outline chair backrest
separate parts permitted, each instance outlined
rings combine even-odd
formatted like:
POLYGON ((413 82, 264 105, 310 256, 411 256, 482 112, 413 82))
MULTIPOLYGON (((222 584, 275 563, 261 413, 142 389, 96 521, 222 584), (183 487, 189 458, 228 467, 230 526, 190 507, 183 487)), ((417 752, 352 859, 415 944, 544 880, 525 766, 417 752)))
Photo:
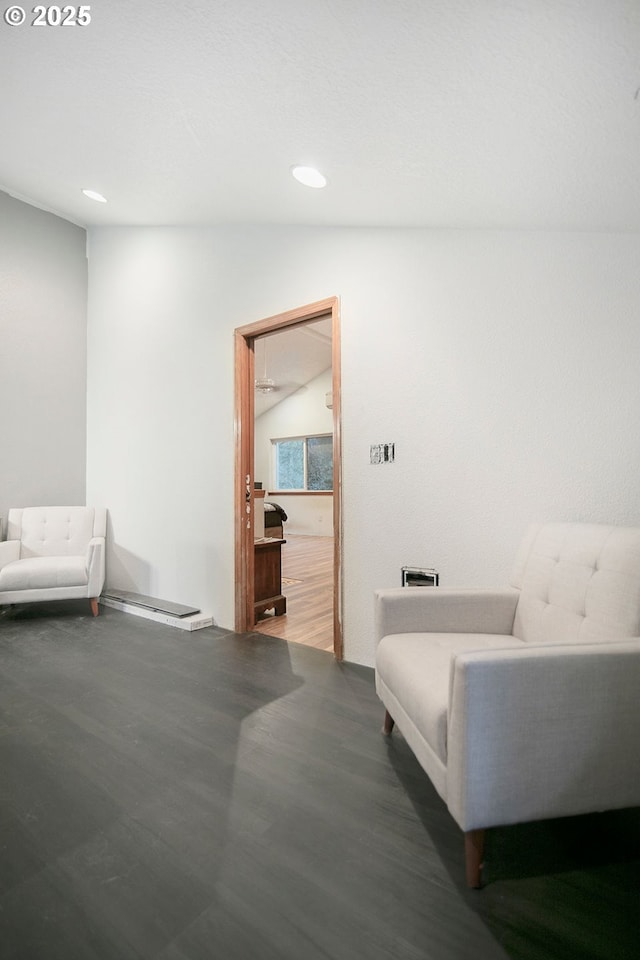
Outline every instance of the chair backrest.
POLYGON ((8 511, 7 539, 21 541, 20 558, 43 556, 84 555, 89 541, 93 537, 104 537, 106 533, 106 508, 74 506, 65 507, 55 506, 41 507, 15 508, 8 511))
POLYGON ((521 591, 514 623, 514 635, 527 642, 590 642, 640 636, 640 529, 581 523, 550 523, 530 527, 520 548, 511 583, 521 591))

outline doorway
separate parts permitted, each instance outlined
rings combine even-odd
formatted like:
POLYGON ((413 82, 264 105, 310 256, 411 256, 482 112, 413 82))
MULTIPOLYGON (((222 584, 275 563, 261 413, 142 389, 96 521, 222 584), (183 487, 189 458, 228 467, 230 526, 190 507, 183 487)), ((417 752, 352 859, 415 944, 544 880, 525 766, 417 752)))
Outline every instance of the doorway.
POLYGON ((333 618, 333 654, 340 661, 343 656, 341 601, 341 495, 340 338, 338 297, 333 297, 235 329, 235 575, 236 631, 245 632, 252 629, 256 622, 254 601, 256 568, 255 563, 256 513, 255 476, 255 378, 268 379, 264 367, 264 350, 256 367, 256 347, 261 340, 263 348, 269 336, 281 331, 309 325, 323 317, 329 317, 331 336, 331 400, 333 469, 332 512, 333 544, 332 570, 333 618))

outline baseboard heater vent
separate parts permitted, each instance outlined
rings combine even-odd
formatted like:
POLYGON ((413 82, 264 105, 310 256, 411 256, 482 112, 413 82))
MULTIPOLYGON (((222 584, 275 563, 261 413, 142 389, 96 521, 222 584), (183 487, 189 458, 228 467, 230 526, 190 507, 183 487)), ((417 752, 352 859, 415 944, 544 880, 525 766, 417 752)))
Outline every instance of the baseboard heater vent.
POLYGON ((100 602, 104 604, 129 613, 178 627, 187 630, 193 630, 213 625, 213 617, 201 614, 200 609, 127 591, 109 589, 101 595, 100 602))
POLYGON ((169 601, 162 600, 148 596, 127 591, 121 591, 109 590, 102 594, 103 598, 108 599, 118 600, 125 603, 143 607, 158 612, 162 612, 180 618, 193 615, 201 612, 198 608, 191 607, 169 601))

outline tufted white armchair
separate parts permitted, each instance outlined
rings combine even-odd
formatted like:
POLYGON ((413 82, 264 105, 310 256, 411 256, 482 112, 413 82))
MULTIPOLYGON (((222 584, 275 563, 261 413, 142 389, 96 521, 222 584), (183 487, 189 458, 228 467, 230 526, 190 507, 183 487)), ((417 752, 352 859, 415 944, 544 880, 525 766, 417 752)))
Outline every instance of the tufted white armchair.
POLYGON ((15 508, 8 511, 7 540, 0 543, 0 605, 61 599, 90 598, 93 615, 98 616, 98 601, 105 579, 106 508, 53 506, 42 507, 15 508))
POLYGON ((395 721, 465 836, 468 885, 480 886, 484 830, 496 826, 640 805, 640 529, 600 525, 551 523, 531 527, 520 549, 509 589, 495 590, 464 590, 436 588, 379 590, 376 595, 376 688, 386 708, 384 731, 389 736, 395 721))

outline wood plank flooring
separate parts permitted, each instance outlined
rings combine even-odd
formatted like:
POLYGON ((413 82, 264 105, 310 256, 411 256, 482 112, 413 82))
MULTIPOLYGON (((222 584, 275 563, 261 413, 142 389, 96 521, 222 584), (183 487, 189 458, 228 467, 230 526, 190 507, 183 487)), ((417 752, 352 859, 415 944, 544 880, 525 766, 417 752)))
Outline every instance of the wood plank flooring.
POLYGON ((287 611, 285 615, 277 617, 266 615, 259 620, 254 629, 259 632, 327 651, 333 651, 333 537, 299 536, 286 536, 286 542, 282 547, 282 575, 293 582, 283 584, 283 593, 287 599, 287 611))
POLYGON ((240 635, 214 628, 189 633, 106 608, 94 619, 82 601, 26 606, 0 615, 0 959, 11 960, 634 960, 640 955, 640 811, 634 810, 491 830, 487 839, 485 889, 472 892, 465 887, 462 836, 399 733, 387 739, 380 734, 383 709, 375 694, 372 670, 335 660, 321 651, 255 633, 240 635))

